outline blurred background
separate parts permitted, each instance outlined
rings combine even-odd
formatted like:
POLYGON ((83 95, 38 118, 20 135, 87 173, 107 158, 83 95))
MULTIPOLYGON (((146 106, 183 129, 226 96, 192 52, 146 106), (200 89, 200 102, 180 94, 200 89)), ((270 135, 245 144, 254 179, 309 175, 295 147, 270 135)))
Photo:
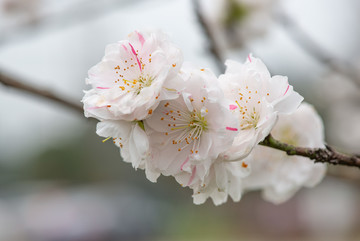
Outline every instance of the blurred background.
MULTIPOLYGON (((192 204, 191 191, 181 187, 171 178, 161 177, 157 184, 149 183, 141 170, 136 171, 129 165, 121 161, 118 149, 109 142, 104 143, 95 133, 96 121, 88 120, 77 112, 47 99, 37 97, 0 84, 0 241, 105 241, 128 240, 311 240, 360 240, 360 171, 354 168, 330 167, 326 179, 314 189, 304 189, 288 202, 278 206, 265 202, 257 192, 246 194, 239 203, 229 202, 216 208, 210 200, 200 207, 192 204)), ((221 64, 227 57, 243 62, 249 52, 262 59, 273 74, 287 75, 292 85, 304 96, 306 101, 314 105, 324 120, 327 143, 344 152, 360 154, 360 2, 356 0, 207 0, 200 1, 182 0, 103 0, 0 0, 0 73, 35 87, 48 90, 72 102, 79 104, 83 94, 88 69, 100 61, 106 45, 125 38, 127 34, 137 29, 160 29, 168 33, 173 41, 183 50, 185 60, 212 68, 218 75, 225 67, 221 64)))

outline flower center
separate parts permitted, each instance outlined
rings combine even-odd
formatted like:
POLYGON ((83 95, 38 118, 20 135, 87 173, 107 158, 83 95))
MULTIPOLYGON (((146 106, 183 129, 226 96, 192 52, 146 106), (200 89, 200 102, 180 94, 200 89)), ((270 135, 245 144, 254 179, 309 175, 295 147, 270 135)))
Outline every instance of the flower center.
POLYGON ((190 150, 191 154, 198 153, 198 149, 200 145, 200 138, 203 132, 208 129, 207 122, 204 116, 201 116, 201 113, 195 109, 193 111, 185 114, 185 118, 182 123, 177 124, 173 124, 171 131, 178 132, 176 136, 173 140, 173 144, 179 144, 181 147, 177 150, 180 151, 192 143, 193 148, 190 150))
POLYGON ((257 112, 255 107, 253 107, 251 111, 244 111, 240 114, 242 115, 240 122, 240 126, 242 130, 247 130, 253 128, 257 129, 257 125, 259 121, 260 117, 259 113, 257 112))
MULTIPOLYGON (((164 117, 160 117, 163 122, 165 120, 168 124, 169 132, 165 132, 165 135, 173 135, 172 144, 179 146, 178 151, 182 151, 184 149, 189 146, 191 154, 197 153, 200 145, 200 138, 203 132, 208 130, 208 124, 205 116, 202 112, 194 108, 191 112, 184 104, 176 103, 171 103, 167 102, 164 106, 165 108, 164 117)), ((205 108, 204 110, 206 113, 207 111, 205 108)))
POLYGON ((189 123, 187 128, 189 133, 194 133, 190 136, 196 138, 200 137, 202 132, 207 130, 208 126, 207 127, 207 122, 204 116, 201 116, 200 112, 199 112, 194 109, 194 111, 189 114, 191 119, 189 123))
POLYGON ((148 75, 144 76, 140 76, 136 82, 135 80, 136 84, 132 88, 134 88, 134 92, 138 95, 144 87, 145 88, 151 86, 152 82, 154 79, 154 78, 148 75))
POLYGON ((252 128, 256 129, 260 119, 260 112, 262 104, 261 96, 258 91, 257 88, 253 88, 246 85, 244 88, 240 88, 236 90, 233 90, 234 95, 236 104, 237 104, 236 108, 240 115, 240 129, 244 130, 248 130, 252 128))
POLYGON ((154 77, 147 75, 141 75, 137 78, 139 79, 128 80, 124 78, 122 80, 114 81, 119 84, 119 89, 120 87, 121 91, 125 91, 128 93, 132 92, 136 94, 137 95, 139 95, 142 89, 147 87, 151 86, 152 83, 154 79, 154 77))

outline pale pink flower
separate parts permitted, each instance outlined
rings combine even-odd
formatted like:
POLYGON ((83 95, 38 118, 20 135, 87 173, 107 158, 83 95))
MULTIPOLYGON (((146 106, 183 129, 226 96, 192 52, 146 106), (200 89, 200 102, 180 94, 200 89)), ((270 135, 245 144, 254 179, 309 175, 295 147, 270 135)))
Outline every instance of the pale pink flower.
POLYGON ((160 32, 154 33, 147 33, 135 31, 129 35, 129 39, 121 41, 107 46, 102 61, 89 70, 89 77, 86 81, 92 85, 92 90, 86 91, 83 99, 85 114, 86 117, 94 117, 100 120, 125 120, 130 121, 143 119, 150 115, 155 109, 161 100, 172 99, 177 97, 182 87, 182 81, 178 74, 180 68, 182 63, 182 56, 181 51, 172 44, 166 35, 160 32))
POLYGON ((230 60, 226 61, 227 68, 225 73, 219 77, 220 85, 226 97, 234 102, 231 108, 236 115, 239 121, 239 132, 235 139, 232 147, 223 153, 223 158, 232 161, 243 158, 250 153, 253 147, 261 141, 268 135, 275 124, 279 113, 291 113, 295 111, 304 98, 294 91, 292 86, 288 82, 287 77, 283 76, 275 76, 271 77, 268 70, 261 60, 253 57, 249 55, 247 61, 243 64, 230 60))
POLYGON ((224 99, 223 94, 217 84, 217 79, 211 71, 207 69, 192 69, 188 70, 183 70, 183 77, 185 80, 185 88, 179 98, 167 101, 162 101, 151 117, 145 120, 145 128, 149 133, 152 152, 150 162, 154 169, 165 175, 174 175, 182 172, 186 172, 190 174, 188 179, 186 185, 190 185, 200 179, 204 178, 208 172, 213 160, 224 150, 231 146, 233 139, 237 133, 237 121, 229 109, 229 103, 224 99))
MULTIPOLYGON (((281 203, 289 199, 303 186, 308 187, 312 187, 318 184, 324 177, 326 170, 326 165, 318 163, 314 163, 307 158, 299 156, 289 156, 285 153, 281 151, 267 147, 261 146, 257 146, 245 160, 251 164, 252 172, 243 182, 244 188, 248 190, 262 190, 263 197, 267 200, 276 204, 281 203)), ((272 135, 277 139, 286 143, 304 147, 315 148, 324 148, 324 135, 323 124, 319 116, 311 105, 303 103, 296 112, 290 115, 279 115, 279 119, 272 131, 272 135)))

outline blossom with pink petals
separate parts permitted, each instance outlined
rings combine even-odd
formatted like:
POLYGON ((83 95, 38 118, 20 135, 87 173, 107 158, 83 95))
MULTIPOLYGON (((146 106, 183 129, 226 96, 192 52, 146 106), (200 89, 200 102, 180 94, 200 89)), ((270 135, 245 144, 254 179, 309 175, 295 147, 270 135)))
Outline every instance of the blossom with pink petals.
POLYGON ((87 82, 92 85, 92 90, 86 91, 83 99, 85 114, 86 117, 94 117, 100 120, 124 120, 128 121, 141 120, 150 115, 155 109, 161 100, 172 99, 177 97, 182 87, 182 81, 179 77, 179 72, 182 62, 182 56, 181 51, 172 44, 166 35, 160 32, 154 33, 145 33, 135 31, 129 35, 128 39, 106 46, 105 55, 100 63, 90 69, 87 82))
POLYGON ((239 131, 231 148, 225 151, 224 158, 232 161, 243 158, 250 153, 254 146, 264 139, 268 135, 275 124, 279 113, 284 113, 288 114, 295 111, 303 99, 303 97, 293 90, 293 87, 288 82, 287 76, 271 76, 263 62, 259 59, 249 55, 246 62, 242 64, 238 62, 230 60, 226 61, 227 68, 225 73, 219 77, 220 85, 226 97, 233 101, 231 108, 238 118, 239 122, 239 131))
POLYGON ((207 69, 183 69, 183 77, 185 80, 185 88, 180 96, 175 100, 162 101, 151 117, 145 120, 145 129, 149 132, 150 140, 150 146, 152 149, 151 164, 155 169, 165 175, 174 175, 182 172, 186 172, 190 174, 186 184, 188 186, 200 178, 203 179, 208 172, 213 160, 225 149, 232 145, 233 139, 237 133, 237 121, 231 112, 229 108, 228 102, 224 99, 223 94, 217 84, 217 79, 211 71, 207 69))

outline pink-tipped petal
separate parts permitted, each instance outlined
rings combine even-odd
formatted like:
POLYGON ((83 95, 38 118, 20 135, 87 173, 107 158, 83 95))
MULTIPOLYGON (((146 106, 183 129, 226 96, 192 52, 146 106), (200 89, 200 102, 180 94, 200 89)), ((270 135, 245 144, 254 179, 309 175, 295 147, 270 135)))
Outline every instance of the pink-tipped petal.
POLYGON ((185 158, 187 159, 182 163, 180 170, 181 169, 182 172, 183 170, 183 168, 185 164, 189 161, 189 157, 185 158))
POLYGON ((251 64, 252 61, 249 53, 248 57, 248 61, 249 60, 251 64))
POLYGON ((145 40, 143 36, 143 35, 136 31, 136 33, 138 36, 140 42, 143 47, 145 40))
POLYGON ((137 61, 140 71, 142 71, 142 68, 139 60, 137 56, 136 52, 134 48, 131 44, 130 42, 129 44, 130 46, 133 54, 135 57, 137 61))
POLYGON ((191 184, 196 174, 196 166, 194 166, 194 168, 192 170, 192 174, 187 185, 188 186, 191 184))
POLYGON ((230 110, 236 110, 234 109, 239 108, 235 105, 231 105, 233 104, 229 105, 230 110))
POLYGON ((226 130, 234 131, 238 131, 238 129, 236 128, 230 127, 226 127, 226 130))
POLYGON ((290 86, 291 85, 288 85, 286 90, 284 94, 285 96, 288 91, 290 86))
POLYGON ((126 50, 124 51, 128 51, 127 47, 123 44, 122 43, 122 47, 126 50))

